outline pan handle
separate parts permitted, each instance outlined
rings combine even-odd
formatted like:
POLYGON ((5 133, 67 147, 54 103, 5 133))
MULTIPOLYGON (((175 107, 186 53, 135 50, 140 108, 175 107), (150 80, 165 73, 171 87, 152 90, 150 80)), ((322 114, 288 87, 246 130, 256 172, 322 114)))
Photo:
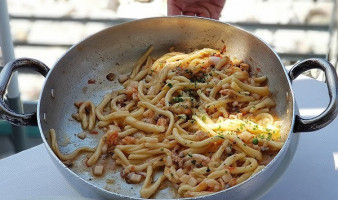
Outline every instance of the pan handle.
POLYGON ((24 58, 20 58, 22 59, 17 59, 6 64, 1 71, 0 76, 0 118, 4 119, 12 124, 25 126, 32 125, 32 126, 37 125, 37 117, 36 112, 31 113, 27 114, 20 114, 16 113, 7 106, 4 99, 5 93, 11 77, 14 72, 19 69, 23 68, 33 70, 38 72, 46 77, 49 71, 49 69, 46 65, 39 61, 34 59, 24 58))
POLYGON ((327 61, 323 59, 312 58, 300 62, 294 65, 289 72, 289 76, 291 81, 295 79, 302 73, 308 70, 313 69, 320 69, 324 71, 326 78, 326 83, 328 90, 330 101, 326 109, 319 115, 310 119, 305 119, 298 115, 296 115, 295 120, 294 132, 308 132, 317 130, 323 128, 336 118, 338 111, 337 105, 338 103, 337 95, 338 83, 337 73, 332 65, 327 61))

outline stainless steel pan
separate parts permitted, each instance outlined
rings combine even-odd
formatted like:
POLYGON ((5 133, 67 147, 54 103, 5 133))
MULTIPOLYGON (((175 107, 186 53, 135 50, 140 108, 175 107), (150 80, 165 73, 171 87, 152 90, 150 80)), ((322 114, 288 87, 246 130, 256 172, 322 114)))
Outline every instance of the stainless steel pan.
MULTIPOLYGON (((32 59, 19 59, 7 64, 0 75, 0 101, 1 117, 14 124, 25 125, 38 125, 45 145, 51 157, 55 164, 70 183, 86 197, 112 199, 132 199, 139 198, 139 186, 127 184, 120 177, 119 173, 106 173, 106 177, 115 180, 115 184, 107 184, 103 178, 93 178, 89 169, 81 169, 76 165, 83 165, 83 161, 78 161, 72 169, 65 166, 51 151, 48 130, 53 127, 58 135, 57 140, 63 153, 69 153, 81 146, 88 146, 95 147, 101 134, 81 140, 75 135, 82 131, 80 124, 71 119, 71 114, 77 111, 73 105, 75 101, 91 99, 97 105, 105 94, 121 87, 117 81, 108 81, 105 76, 109 73, 122 74, 130 72, 134 63, 145 51, 152 44, 155 49, 152 56, 157 57, 166 52, 173 46, 178 50, 185 51, 189 49, 208 47, 220 49, 225 45, 227 52, 230 56, 239 58, 250 64, 255 69, 260 69, 261 73, 268 76, 268 84, 274 99, 277 103, 276 112, 283 121, 282 132, 287 139, 284 146, 272 162, 259 173, 240 184, 229 189, 207 196, 199 197, 203 199, 254 199, 264 194, 283 173, 292 158, 297 145, 299 132, 305 132, 319 129, 330 123, 337 116, 337 76, 331 64, 321 59, 311 59, 303 61, 297 64, 287 73, 278 55, 265 43, 251 34, 239 28, 220 22, 201 18, 189 17, 164 17, 138 20, 111 27, 97 33, 74 46, 67 51, 51 70, 42 63, 32 59), (322 114, 311 119, 304 119, 300 117, 291 85, 292 81, 301 73, 312 68, 319 68, 325 72, 330 100, 328 107, 322 114), (7 107, 4 101, 5 90, 12 72, 21 68, 28 68, 40 72, 46 79, 38 105, 37 113, 25 114, 16 114, 7 107), (88 84, 89 79, 94 79, 96 84, 88 84)), ((159 198, 172 198, 174 194, 170 188, 159 192, 155 197, 159 198)))

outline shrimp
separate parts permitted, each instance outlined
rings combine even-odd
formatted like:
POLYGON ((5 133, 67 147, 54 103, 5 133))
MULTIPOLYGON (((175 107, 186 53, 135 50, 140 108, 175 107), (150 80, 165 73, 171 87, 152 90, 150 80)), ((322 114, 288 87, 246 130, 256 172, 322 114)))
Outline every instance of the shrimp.
POLYGON ((106 134, 106 144, 109 146, 116 145, 118 142, 118 132, 122 131, 121 130, 118 126, 113 125, 109 125, 109 128, 106 134))
POLYGON ((129 86, 125 89, 125 93, 126 95, 129 99, 133 98, 131 99, 138 99, 138 90, 136 88, 130 87, 129 86))
POLYGON ((219 93, 225 96, 228 95, 228 98, 233 99, 237 98, 237 96, 234 92, 229 89, 223 89, 219 91, 219 93))
POLYGON ((157 104, 156 106, 160 107, 164 107, 165 105, 165 98, 162 98, 157 104))
POLYGON ((154 124, 155 122, 155 118, 154 120, 155 114, 155 112, 149 109, 143 113, 143 117, 144 117, 141 121, 148 123, 154 124))
POLYGON ((126 96, 130 99, 131 98, 137 100, 138 98, 138 82, 136 81, 130 81, 130 82, 126 88, 125 91, 126 96))
POLYGON ((106 139, 106 143, 108 146, 117 145, 118 143, 118 132, 116 131, 112 131, 108 130, 107 132, 106 139))
POLYGON ((191 106, 191 102, 189 101, 184 101, 186 102, 175 103, 172 107, 171 107, 168 109, 176 114, 183 114, 190 115, 192 113, 191 106))
POLYGON ((154 124, 155 120, 152 118, 143 118, 141 121, 152 124, 154 124))
POLYGON ((165 117, 160 117, 157 121, 156 125, 161 126, 165 126, 166 127, 168 123, 168 119, 164 118, 165 117))
POLYGON ((126 145, 131 144, 135 144, 135 138, 131 136, 127 136, 121 140, 122 144, 128 144, 126 145))

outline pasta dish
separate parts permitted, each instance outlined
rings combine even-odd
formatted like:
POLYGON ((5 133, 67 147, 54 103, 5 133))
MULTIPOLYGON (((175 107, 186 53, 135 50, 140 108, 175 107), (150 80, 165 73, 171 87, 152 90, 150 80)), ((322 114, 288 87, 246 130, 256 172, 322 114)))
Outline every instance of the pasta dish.
MULTIPOLYGON (((150 57, 154 47, 150 47, 136 63, 130 75, 119 75, 119 82, 123 85, 123 89, 106 94, 97 106, 89 100, 76 102, 77 112, 71 116, 80 122, 85 134, 97 134, 97 130, 104 130, 96 148, 82 147, 70 154, 64 154, 60 152, 56 139, 56 133, 54 129, 50 129, 53 152, 64 162, 76 159, 80 152, 85 152, 89 155, 86 163, 87 167, 91 167, 94 175, 98 176, 103 175, 105 168, 97 162, 107 156, 116 163, 121 171, 121 175, 129 184, 142 184, 139 197, 150 198, 167 183, 177 190, 178 197, 192 197, 206 195, 226 189, 241 183, 257 173, 269 163, 283 146, 284 142, 280 132, 280 121, 273 112, 275 105, 267 85, 267 77, 260 75, 258 67, 254 71, 249 64, 235 58, 231 58, 225 54, 225 49, 219 50, 208 48, 200 49, 188 52, 179 52, 172 48, 165 54, 157 59, 150 57), (155 178, 155 174, 161 174, 155 178)), ((78 135, 82 139, 87 135, 78 135)))

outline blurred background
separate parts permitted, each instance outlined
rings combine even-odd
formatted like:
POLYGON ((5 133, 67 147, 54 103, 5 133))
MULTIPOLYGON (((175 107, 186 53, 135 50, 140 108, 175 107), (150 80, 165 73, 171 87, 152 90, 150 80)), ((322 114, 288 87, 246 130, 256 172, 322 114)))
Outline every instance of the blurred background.
MULTIPOLYGON (((68 48, 90 35, 110 26, 135 19, 159 16, 166 16, 167 8, 167 0, 44 0, 7 0, 11 32, 14 45, 15 58, 30 57, 40 60, 52 68, 55 62, 66 52, 68 48)), ((326 58, 337 68, 338 47, 337 22, 337 0, 227 0, 221 16, 220 21, 230 23, 241 27, 251 32, 265 41, 278 53, 287 67, 300 60, 312 57, 326 58)), ((18 149, 15 145, 13 137, 13 128, 6 121, 0 121, 0 159, 6 157, 23 149, 31 147, 41 143, 40 135, 37 127, 28 127, 24 128, 26 142, 24 147, 18 149)), ((36 110, 37 101, 44 81, 42 76, 30 71, 20 71, 18 76, 21 98, 26 113, 36 110)), ((321 72, 314 70, 306 73, 307 76, 323 81, 323 76, 321 72)), ((0 53, 0 66, 4 65, 1 61, 1 50, 0 53)))

